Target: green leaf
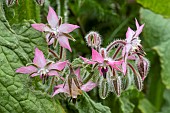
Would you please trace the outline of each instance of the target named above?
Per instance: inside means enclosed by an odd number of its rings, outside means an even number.
[[[86,93],[82,93],[84,94],[80,97],[80,101],[76,104],[76,108],[78,109],[79,113],[111,113],[110,108],[102,105],[103,104],[97,103],[96,103],[92,100],[90,98]]]
[[[169,97],[170,93],[170,90],[165,90],[164,93],[164,103],[162,107],[162,109],[160,113],[169,113],[170,111],[170,107],[169,109],[170,103],[170,95]]]
[[[166,17],[170,17],[170,6],[169,8],[170,4],[170,1],[168,0],[161,0],[163,1],[157,0],[137,0],[138,4],[139,3],[146,8],[148,8],[156,13],[160,14]]]
[[[3,113],[23,113],[21,112],[28,113],[63,113],[65,112],[57,100],[55,100],[49,95],[40,91],[41,90],[34,90],[30,84],[28,82],[30,78],[26,75],[16,74],[15,71],[18,67],[25,65],[30,62],[33,58],[34,48],[37,47],[41,50],[43,50],[46,55],[47,53],[47,46],[45,41],[43,38],[44,36],[40,33],[31,28],[30,23],[26,23],[19,25],[19,24],[12,27],[15,29],[11,29],[11,28],[4,15],[4,13],[2,5],[2,1],[0,1],[0,55],[0,112]]]
[[[122,113],[133,113],[133,112],[135,105],[134,104],[130,102],[130,100],[124,97],[123,98],[119,98],[119,100],[121,107],[120,105]]]
[[[140,109],[142,113],[155,113],[156,110],[155,109],[151,103],[146,99],[141,99],[139,102],[138,108]]]
[[[148,10],[144,9],[143,9],[140,11],[142,20],[145,24],[144,33],[144,38],[146,45],[147,48],[151,50],[155,50],[156,52],[159,56],[161,68],[161,75],[163,84],[169,89],[170,87],[170,74],[169,76],[170,70],[170,53],[169,55],[170,48],[169,43],[170,45],[170,20],[168,19],[163,18],[162,16],[154,13]],[[151,63],[152,65],[152,62]]]
[[[6,4],[3,6],[5,11],[5,15],[10,24],[11,25],[15,23],[19,23],[24,21],[22,20],[27,20],[32,19],[36,21],[36,22],[40,22],[41,18],[40,20],[40,6],[37,4],[36,3],[34,0],[18,0],[19,4],[17,6],[16,2],[12,7],[7,7]]]

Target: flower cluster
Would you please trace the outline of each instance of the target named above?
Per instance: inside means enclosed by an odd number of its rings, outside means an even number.
[[[47,43],[49,46],[49,55],[47,56],[53,55],[53,57],[50,61],[51,56],[45,59],[43,52],[36,47],[35,52],[33,63],[30,63],[26,66],[21,67],[16,70],[17,73],[28,74],[32,77],[39,76],[44,85],[49,78],[53,81],[51,83],[54,89],[51,96],[54,96],[60,93],[65,93],[69,98],[76,99],[78,95],[81,95],[83,91],[87,92],[91,90],[97,86],[99,87],[99,96],[104,100],[110,92],[114,92],[118,96],[120,96],[122,91],[127,89],[129,85],[134,84],[140,92],[143,87],[143,82],[147,75],[149,66],[149,61],[145,58],[145,54],[140,43],[139,35],[142,31],[144,24],[140,26],[136,19],[136,26],[137,30],[135,31],[129,27],[126,33],[126,40],[117,40],[112,42],[105,48],[101,47],[101,38],[98,33],[93,31],[89,33],[85,36],[86,42],[89,47],[91,47],[92,54],[92,58],[90,59],[80,56],[79,61],[80,59],[80,65],[77,67],[72,63],[62,58],[63,50],[64,48],[72,52],[68,39],[75,40],[69,33],[80,27],[72,24],[62,23],[62,18],[57,16],[54,10],[50,6],[47,18],[48,24],[39,23],[31,24],[34,29],[44,33]],[[86,68],[86,67],[90,67],[90,70]],[[93,74],[97,72],[97,75]]]

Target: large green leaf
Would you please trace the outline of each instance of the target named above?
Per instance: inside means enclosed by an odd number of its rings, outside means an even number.
[[[166,17],[170,17],[170,1],[168,0],[160,0],[162,1],[158,0],[138,0],[136,1],[145,7],[148,8],[157,13],[161,14]]]
[[[76,108],[77,108],[79,113],[111,113],[110,110],[110,108],[106,106],[101,105],[103,104],[97,103],[96,103],[92,100],[90,98],[86,93],[83,93],[83,96],[81,96],[80,101],[77,103]]]
[[[36,22],[40,22],[41,18],[40,20],[40,6],[37,4],[36,4],[35,0],[18,0],[18,3],[20,4],[16,4],[16,3],[11,7],[7,7],[5,3],[4,2],[4,7],[5,15],[7,19],[10,24],[16,23],[20,23],[21,22],[25,19],[27,20],[32,19],[36,21]]]
[[[155,113],[156,110],[155,109],[151,103],[146,99],[141,99],[139,102],[138,108],[140,109],[142,113]]]
[[[159,55],[161,68],[161,73],[162,81],[169,90],[170,86],[170,74],[169,76],[170,70],[170,53],[169,55],[170,47],[170,28],[170,20],[168,19],[163,18],[162,16],[154,13],[148,10],[144,9],[143,8],[140,12],[141,14],[141,18],[144,23],[145,23],[144,34],[144,39],[147,46],[146,47],[151,50],[155,50],[158,55]],[[158,61],[153,61],[156,62]]]
[[[44,36],[40,33],[36,31],[31,28],[30,23],[20,24],[22,25],[17,25],[13,26],[14,30],[10,27],[4,15],[2,1],[0,1],[0,112],[3,113],[22,113],[20,112],[29,113],[63,113],[64,111],[63,109],[58,102],[53,99],[47,94],[38,90],[35,91],[28,82],[30,78],[26,75],[16,74],[15,72],[16,68],[17,68],[24,65],[32,60],[34,51],[34,48],[37,47],[42,50],[47,54],[47,46],[44,39],[43,38]]]

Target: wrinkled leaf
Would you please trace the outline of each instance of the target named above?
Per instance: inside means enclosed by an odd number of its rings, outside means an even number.
[[[161,0],[163,1],[157,0],[137,0],[137,2],[141,4],[143,6],[150,9],[151,10],[162,15],[166,17],[170,17],[170,1],[168,0]]]
[[[135,105],[128,100],[130,99],[124,98],[119,98],[119,101],[121,105],[121,111],[124,113],[133,113],[133,112]]]
[[[103,104],[97,103],[96,103],[92,100],[90,98],[86,93],[83,93],[83,96],[81,96],[80,101],[77,103],[76,108],[78,109],[79,113],[111,113],[110,110],[110,108],[102,105]]]
[[[30,23],[26,23],[21,25],[16,25],[14,26],[14,30],[10,27],[5,17],[4,18],[4,14],[2,6],[2,1],[0,1],[0,55],[0,112],[3,113],[23,113],[21,112],[28,113],[47,113],[45,112],[54,113],[63,113],[64,111],[63,109],[58,102],[51,98],[51,96],[38,90],[35,91],[32,87],[28,82],[30,78],[26,75],[16,74],[15,71],[18,67],[25,65],[31,61],[33,57],[34,52],[34,48],[37,47],[42,50],[47,54],[47,46],[42,34],[36,31],[31,28]]]

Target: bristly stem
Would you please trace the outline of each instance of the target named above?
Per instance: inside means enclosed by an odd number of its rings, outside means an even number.
[[[56,0],[57,6],[58,16],[61,16],[61,5],[60,0]]]
[[[109,52],[114,46],[118,44],[125,45],[127,43],[125,41],[121,40],[117,40],[111,43],[106,47],[106,51]]]
[[[51,92],[54,84],[55,77],[54,75],[50,82],[50,85],[46,91],[48,93],[50,93],[50,90]]]
[[[129,66],[135,75],[137,75],[137,73],[133,66],[129,63],[127,65]]]
[[[63,53],[63,47],[60,46],[60,58],[58,59],[62,59]]]
[[[49,49],[49,52],[53,54],[55,58],[56,57],[58,61],[60,59],[58,55],[57,56],[57,52],[56,54],[53,50]]]
[[[122,48],[124,46],[119,46],[115,52],[112,58],[113,59],[115,59],[119,52]]]
[[[68,19],[68,1],[70,0],[65,0],[64,3],[64,23],[67,23]]]

